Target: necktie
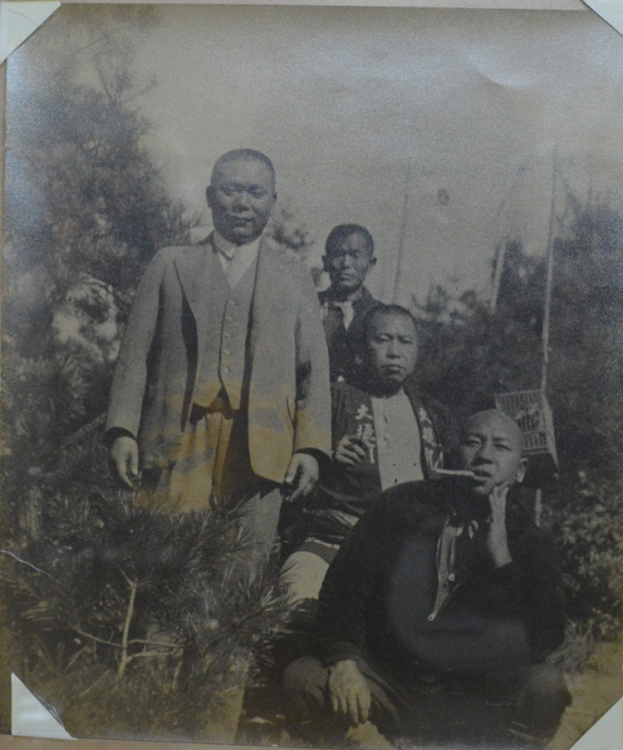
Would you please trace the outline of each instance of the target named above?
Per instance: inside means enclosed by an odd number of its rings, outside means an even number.
[[[332,305],[341,311],[342,315],[344,328],[348,330],[349,327],[352,322],[354,315],[353,307],[351,302],[348,301],[344,302],[333,302]]]

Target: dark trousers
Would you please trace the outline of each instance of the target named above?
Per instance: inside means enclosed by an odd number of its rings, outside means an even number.
[[[404,737],[423,745],[454,747],[484,745],[488,747],[521,747],[542,745],[553,736],[564,710],[571,700],[561,673],[550,665],[533,665],[523,668],[514,682],[430,672],[419,675],[406,686],[386,679],[362,662],[359,667],[370,687],[372,702],[370,720],[388,737]],[[308,740],[322,744],[340,741],[349,727],[347,720],[334,714],[329,704],[327,692],[328,670],[315,657],[305,656],[290,664],[284,675],[284,690],[289,720]]]

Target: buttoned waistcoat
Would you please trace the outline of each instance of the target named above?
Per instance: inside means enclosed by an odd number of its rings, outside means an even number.
[[[208,327],[223,324],[211,318],[210,289],[219,261],[210,239],[201,245],[162,249],[151,261],[137,290],[113,379],[107,429],[120,428],[137,437],[142,467],[165,466],[175,461],[177,443],[186,426],[197,391],[198,362],[205,362],[204,350]],[[311,277],[304,265],[263,241],[259,250],[245,348],[244,370],[250,459],[254,474],[281,483],[293,451],[315,449],[331,455],[330,391],[327,347]],[[202,384],[202,403],[207,397]],[[221,385],[214,383],[215,396]]]

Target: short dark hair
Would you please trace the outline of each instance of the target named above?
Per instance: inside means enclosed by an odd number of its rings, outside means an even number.
[[[241,148],[228,151],[216,160],[213,168],[210,183],[212,184],[215,174],[219,167],[232,161],[245,160],[254,160],[262,162],[268,169],[270,173],[273,186],[276,184],[276,172],[271,160],[263,153],[253,149],[245,148]]]
[[[369,331],[375,318],[380,315],[394,315],[408,318],[412,323],[417,337],[418,325],[416,320],[412,313],[406,308],[396,304],[391,304],[377,303],[366,313],[362,322],[362,339],[365,344],[368,339]]]
[[[363,235],[371,255],[374,255],[374,243],[371,233],[364,227],[357,224],[351,223],[349,224],[342,224],[338,225],[332,229],[327,238],[325,245],[325,253],[328,255],[334,250],[340,242],[353,234],[358,233]]]

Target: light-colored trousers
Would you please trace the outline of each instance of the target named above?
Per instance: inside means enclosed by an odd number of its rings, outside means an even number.
[[[176,453],[176,461],[153,477],[152,487],[145,491],[148,504],[156,510],[185,512],[208,509],[214,500],[236,511],[239,531],[247,543],[241,555],[241,566],[247,566],[252,575],[268,557],[276,539],[282,496],[280,485],[257,476],[252,471],[249,457],[246,412],[231,409],[226,402],[218,397],[208,409],[194,409],[188,427],[181,436]]]

